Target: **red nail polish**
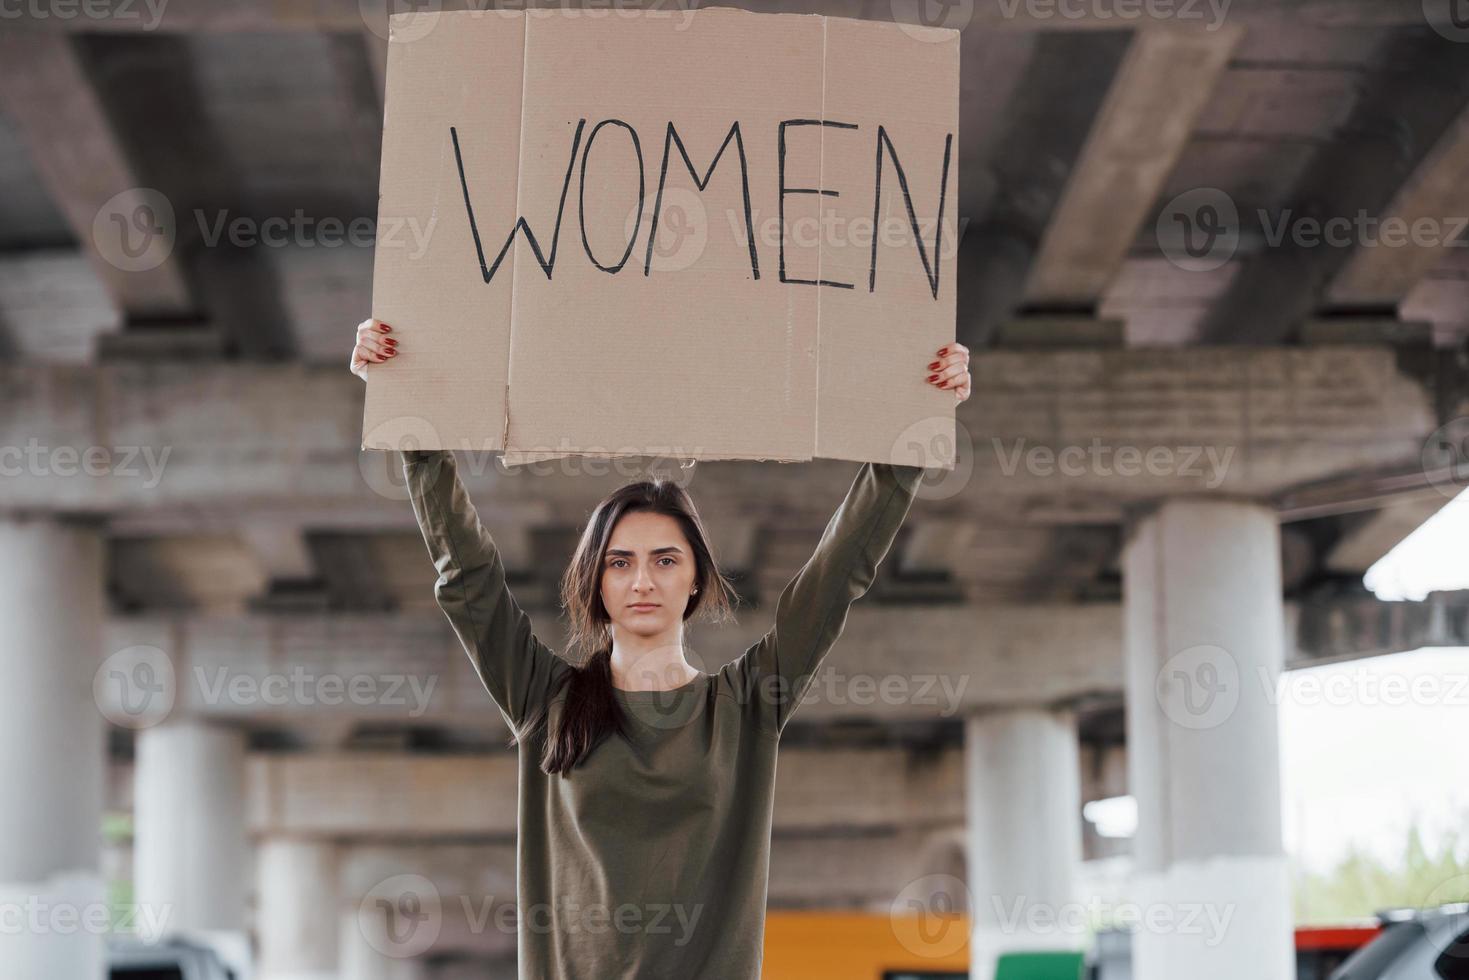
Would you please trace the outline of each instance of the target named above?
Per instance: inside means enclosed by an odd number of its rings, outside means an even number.
[[[927,381],[932,382],[937,378],[937,374],[933,374],[928,376]]]
[[[393,346],[397,346],[397,340],[389,338],[384,341],[386,345]]]
[[[941,355],[943,355],[947,353],[948,349],[946,346],[945,348],[941,348],[938,353]]]
[[[382,332],[388,332],[391,330],[390,326],[384,324],[380,324],[380,328]]]
[[[940,362],[934,361],[927,366],[931,369],[937,369]]]

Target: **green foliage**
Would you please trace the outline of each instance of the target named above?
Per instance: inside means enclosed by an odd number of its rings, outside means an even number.
[[[1408,829],[1400,860],[1386,862],[1354,846],[1334,868],[1324,873],[1298,871],[1294,879],[1293,898],[1295,920],[1302,925],[1337,923],[1372,916],[1377,910],[1395,907],[1424,907],[1469,900],[1469,836],[1453,830],[1446,833],[1433,853],[1425,846],[1416,823]],[[1460,826],[1469,827],[1469,812]]]

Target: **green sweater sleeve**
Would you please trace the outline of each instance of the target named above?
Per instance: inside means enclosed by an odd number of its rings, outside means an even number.
[[[547,698],[553,684],[570,666],[535,636],[529,616],[518,605],[507,586],[503,560],[489,532],[484,528],[458,475],[455,459],[451,451],[404,451],[404,471],[414,513],[438,575],[434,594],[475,667],[479,677],[514,731],[518,732],[535,707]]]
[[[910,508],[925,470],[920,467],[864,462],[846,496],[830,520],[811,558],[785,587],[776,604],[774,626],[741,656],[737,669],[763,730],[778,737],[805,693],[823,660],[843,630],[851,604],[866,593]]]

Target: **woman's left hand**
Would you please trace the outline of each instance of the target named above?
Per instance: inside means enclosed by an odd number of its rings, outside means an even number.
[[[937,387],[953,391],[959,404],[969,398],[971,391],[971,380],[968,368],[969,360],[969,349],[963,345],[955,342],[938,349],[938,359],[928,364],[927,382]]]

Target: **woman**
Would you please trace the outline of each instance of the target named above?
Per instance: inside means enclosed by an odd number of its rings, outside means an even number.
[[[734,593],[716,565],[703,525],[685,490],[667,481],[634,482],[613,492],[594,510],[560,586],[570,625],[570,652],[585,664],[575,668],[542,643],[509,591],[497,545],[479,522],[449,451],[412,451],[402,454],[412,505],[439,576],[434,594],[519,743],[517,972],[523,980],[754,980],[760,976],[777,748],[781,732],[844,625],[850,604],[867,591],[912,502],[922,468],[865,462],[809,560],[776,601],[773,628],[738,658],[711,675],[691,667],[684,655],[683,624],[697,612],[727,618]],[[391,326],[370,319],[359,326],[351,366],[364,379],[369,365],[390,363],[405,347]],[[970,395],[967,348],[957,343],[940,348],[926,380],[964,400]]]

